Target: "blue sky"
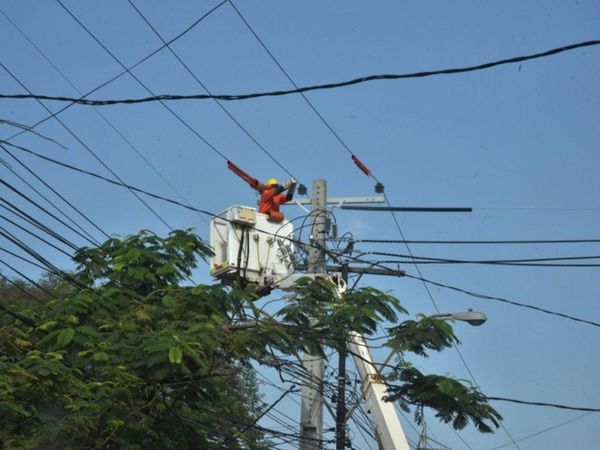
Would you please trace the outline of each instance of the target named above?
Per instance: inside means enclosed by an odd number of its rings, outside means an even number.
[[[384,184],[392,204],[411,206],[473,206],[472,214],[397,214],[407,239],[563,239],[597,238],[600,221],[599,140],[600,94],[600,48],[590,47],[548,58],[473,73],[409,80],[371,82],[351,87],[310,93],[306,95],[348,146]],[[285,1],[235,2],[243,15],[298,85],[338,81],[376,73],[397,73],[465,66],[599,38],[600,4],[593,1],[499,2]],[[483,391],[489,395],[600,408],[598,347],[598,328],[437,288],[430,291],[440,310],[457,311],[472,308],[486,312],[490,320],[479,329],[457,324],[462,354]],[[191,204],[217,213],[232,204],[254,204],[256,195],[226,168],[224,160],[157,103],[100,108],[100,112]],[[225,103],[225,107],[283,166],[310,187],[311,179],[326,178],[331,196],[371,196],[374,182],[359,171],[339,142],[298,95]],[[240,93],[290,88],[288,82],[228,3],[223,5],[172,46],[208,89],[216,93]],[[423,277],[481,293],[499,296],[596,321],[600,320],[598,268],[541,268],[458,265],[422,266]],[[0,1],[1,9],[81,91],[88,91],[122,71],[121,67],[54,1]],[[169,230],[127,191],[23,155],[19,157],[109,234],[128,234],[144,228],[163,234]],[[91,107],[77,105],[60,114],[61,120],[126,182],[172,198],[177,195]],[[162,44],[126,1],[84,2],[65,1],[65,5],[128,67]],[[168,105],[225,156],[255,176],[286,178],[286,174],[211,101],[184,101]],[[4,16],[0,15],[1,62],[35,93],[73,96],[77,94]],[[528,258],[599,255],[599,244],[580,245],[476,246],[413,245],[414,255],[463,259]],[[108,173],[57,121],[49,120],[35,130],[65,145],[66,150],[27,133],[12,142],[89,170]],[[165,49],[133,71],[155,93],[197,93],[203,90]],[[518,443],[521,449],[560,448],[595,449],[600,441],[598,414],[591,414],[559,428]],[[135,2],[164,38],[171,39],[219,2]],[[516,440],[581,415],[574,411],[496,403],[508,431]],[[356,238],[400,239],[390,214],[337,211],[340,232],[351,231]],[[450,448],[490,449],[511,441],[503,430],[483,436],[471,427],[457,434],[429,417],[429,432]],[[364,278],[363,283],[394,292],[411,313],[434,313],[434,308],[422,283],[411,279]],[[0,118],[30,125],[48,115],[36,101],[0,101]],[[195,227],[202,236],[208,236],[207,224],[197,214],[152,200],[148,202],[172,227]],[[470,377],[454,350],[415,363],[424,370]],[[148,94],[127,74],[95,93],[92,98],[132,98]],[[14,230],[48,259],[64,267],[71,267],[66,257]],[[1,92],[24,93],[23,89],[4,71],[0,70]],[[406,253],[404,246],[363,245],[364,250]],[[2,178],[35,197],[11,172],[1,166]],[[1,195],[41,218],[40,213],[4,189]],[[282,404],[287,415],[299,417],[299,407],[292,402]],[[33,276],[39,272],[15,259],[10,262]],[[56,224],[51,225],[80,245],[84,241]],[[0,138],[12,136],[16,130],[0,123]],[[99,239],[101,235],[78,216],[77,221]],[[205,266],[200,266],[198,281],[210,281]],[[298,207],[287,207],[288,217],[304,214]],[[416,441],[415,432],[405,423],[407,436]],[[53,112],[65,105],[46,102]],[[404,265],[406,272],[417,274],[414,266]]]

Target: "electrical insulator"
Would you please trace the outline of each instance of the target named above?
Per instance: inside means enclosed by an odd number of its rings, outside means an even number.
[[[384,191],[384,185],[382,183],[378,182],[377,183],[375,186],[375,192],[379,194],[383,193]]]
[[[307,188],[304,184],[300,184],[298,187],[298,194],[301,195],[306,195],[307,193]]]

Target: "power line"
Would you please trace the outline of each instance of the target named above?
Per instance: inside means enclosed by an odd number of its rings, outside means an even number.
[[[81,288],[85,288],[85,286],[77,280],[50,262],[30,247],[7,230],[4,227],[0,226],[0,235],[34,258],[46,267],[47,267],[49,272],[53,273],[58,276],[76,286]],[[35,284],[34,282],[19,272],[18,273],[29,281]],[[12,266],[11,269],[16,271]],[[55,294],[50,294],[55,297]]]
[[[445,264],[468,265],[485,265],[511,267],[532,267],[555,268],[599,268],[600,264],[582,263],[527,263],[493,262],[461,261],[428,261],[396,260],[382,260],[378,262],[389,264],[412,264],[416,265],[433,264]]]
[[[421,276],[417,276],[406,274],[405,277],[421,281],[426,284],[444,288],[465,294],[477,298],[496,301],[537,311],[547,314],[567,319],[578,322],[600,327],[600,323],[593,321],[579,318],[566,314],[553,311],[536,306],[514,301],[504,298],[482,294],[467,290],[450,285],[433,281],[425,278]]]
[[[141,98],[102,100],[92,100],[81,98],[35,94],[0,94],[0,98],[15,99],[34,99],[73,102],[78,104],[100,106],[119,104],[130,104],[160,101],[189,100],[199,100],[212,99],[228,101],[243,100],[262,97],[270,97],[304,93],[312,91],[339,88],[379,80],[390,80],[420,78],[442,75],[448,75],[479,71],[502,65],[513,64],[535,59],[547,57],[577,49],[599,45],[600,40],[590,40],[576,43],[533,54],[513,57],[475,65],[453,68],[398,74],[382,74],[365,76],[345,81],[300,87],[292,89],[244,94],[218,94],[214,95],[206,94],[176,95],[169,94],[157,95]]]
[[[595,412],[600,412],[600,408],[584,407],[580,407],[561,404],[552,403],[540,402],[527,401],[509,398],[502,397],[498,397],[486,396],[487,400],[497,401],[501,401],[514,403],[527,405],[547,407],[578,411]]]
[[[57,141],[38,132],[33,129],[32,127],[18,123],[13,121],[0,118],[0,124],[3,123],[20,129],[33,134],[45,140],[53,143],[65,150],[68,150],[65,146],[61,144]],[[2,12],[1,10],[0,8],[0,12]]]
[[[30,283],[54,298],[57,298],[55,294],[45,288],[35,281],[28,277],[13,266],[1,259],[0,258],[0,263],[4,265],[24,279],[28,281]],[[0,226],[0,235],[3,235],[3,230]],[[38,299],[38,301],[40,301],[41,302],[42,301]]]
[[[452,245],[456,244],[465,245],[478,245],[482,244],[499,245],[543,244],[565,244],[588,243],[600,243],[600,239],[571,239],[549,240],[401,240],[379,239],[353,239],[352,241],[356,243],[365,243],[406,244],[435,244]]]
[[[588,412],[583,414],[579,415],[574,418],[562,422],[552,426],[518,439],[519,442],[524,441],[531,438],[547,432],[563,426],[578,420],[591,414],[593,414],[592,412]],[[498,450],[512,444],[510,442],[496,447],[491,448],[490,450]]]
[[[548,262],[565,261],[596,260],[600,259],[600,255],[584,256],[569,256],[559,257],[537,258],[507,259],[489,260],[485,259],[481,260],[467,260],[448,258],[440,258],[421,256],[408,255],[396,253],[382,252],[365,252],[360,255],[369,255],[386,256],[402,258],[410,258],[410,261],[385,261],[386,263],[435,264],[475,264],[492,265],[525,266],[558,267],[600,267],[600,264],[543,264]]]

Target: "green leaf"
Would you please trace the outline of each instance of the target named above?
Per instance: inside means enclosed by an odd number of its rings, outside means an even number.
[[[92,359],[95,361],[100,361],[107,362],[109,359],[109,355],[105,352],[99,351],[101,352],[97,352],[94,354]]]
[[[178,347],[171,347],[168,354],[169,360],[172,364],[180,364],[182,361],[183,354],[181,349]]]
[[[166,294],[162,299],[162,304],[168,308],[172,308],[176,306],[176,299],[172,295]]]
[[[32,415],[20,405],[14,402],[8,401],[2,401],[4,402],[0,402],[0,405],[13,412],[23,416],[28,417]]]
[[[75,334],[75,330],[71,328],[66,328],[61,331],[58,335],[56,341],[57,345],[59,348],[63,348],[69,344],[72,340]]]
[[[39,329],[43,330],[47,330],[57,324],[57,322],[53,320],[46,322],[38,326]]]

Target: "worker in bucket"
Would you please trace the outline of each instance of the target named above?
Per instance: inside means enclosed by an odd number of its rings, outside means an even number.
[[[275,178],[270,178],[261,188],[259,192],[261,195],[259,203],[259,212],[268,215],[268,220],[272,222],[282,222],[284,219],[284,215],[280,211],[279,206],[292,200],[295,190],[297,182],[294,178],[292,178],[280,185]],[[287,190],[287,194],[283,192]]]

